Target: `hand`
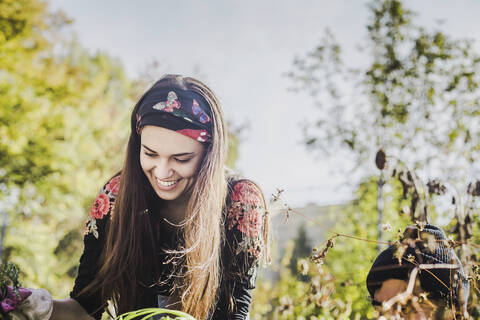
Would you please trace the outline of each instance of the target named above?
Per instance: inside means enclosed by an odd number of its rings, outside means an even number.
[[[18,304],[14,310],[8,313],[11,320],[49,320],[52,313],[53,307],[53,300],[50,294],[47,290],[43,289],[28,289],[32,292],[27,298]]]
[[[0,301],[0,311],[3,313],[7,313],[16,309],[17,305],[21,303],[31,295],[31,291],[27,289],[21,287],[16,290],[11,286],[7,286],[6,291],[2,293],[2,298]]]

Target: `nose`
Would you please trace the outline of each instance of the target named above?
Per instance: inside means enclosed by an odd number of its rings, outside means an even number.
[[[168,161],[162,160],[160,160],[155,163],[155,165],[153,169],[153,174],[158,178],[162,180],[170,177],[173,176],[173,170],[169,165]]]

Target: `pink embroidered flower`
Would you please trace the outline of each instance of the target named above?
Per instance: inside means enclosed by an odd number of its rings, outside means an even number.
[[[231,201],[239,201],[246,204],[252,204],[257,205],[261,204],[263,200],[261,196],[257,187],[252,182],[248,181],[242,181],[235,184],[233,192],[231,196]]]
[[[262,221],[260,218],[260,214],[258,210],[253,208],[245,212],[242,218],[238,222],[237,229],[245,234],[250,237],[259,237],[260,235],[262,225]]]
[[[102,219],[104,215],[108,214],[110,207],[110,203],[109,198],[106,194],[102,192],[97,197],[92,207],[90,212],[90,216],[96,219]]]
[[[110,180],[110,181],[106,186],[106,190],[111,194],[115,195],[116,196],[118,194],[120,182],[120,177],[119,175]]]

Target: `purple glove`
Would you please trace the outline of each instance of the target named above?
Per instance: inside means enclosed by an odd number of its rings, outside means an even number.
[[[31,291],[27,289],[22,287],[18,288],[18,296],[17,294],[12,286],[7,286],[7,291],[8,292],[4,293],[3,298],[0,302],[0,308],[3,313],[6,313],[16,309],[17,305],[24,301],[25,299],[29,297],[32,293]]]

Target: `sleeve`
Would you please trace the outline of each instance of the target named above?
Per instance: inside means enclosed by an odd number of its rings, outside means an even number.
[[[81,257],[77,275],[73,289],[70,293],[70,297],[74,299],[91,315],[97,320],[101,319],[104,307],[101,300],[101,292],[100,288],[94,292],[90,293],[81,294],[81,291],[93,281],[99,268],[99,260],[104,246],[106,234],[106,226],[111,217],[115,201],[115,197],[118,192],[120,176],[118,174],[104,185],[97,196],[91,209],[88,218],[85,228],[84,237],[84,250]]]
[[[265,253],[264,233],[266,214],[265,202],[261,190],[252,182],[248,180],[241,180],[233,184],[232,192],[229,197],[226,221],[227,254],[228,264],[227,278],[230,283],[228,285],[233,293],[233,298],[234,306],[232,319],[247,319],[252,298],[252,291],[255,287],[258,266],[260,259]]]

